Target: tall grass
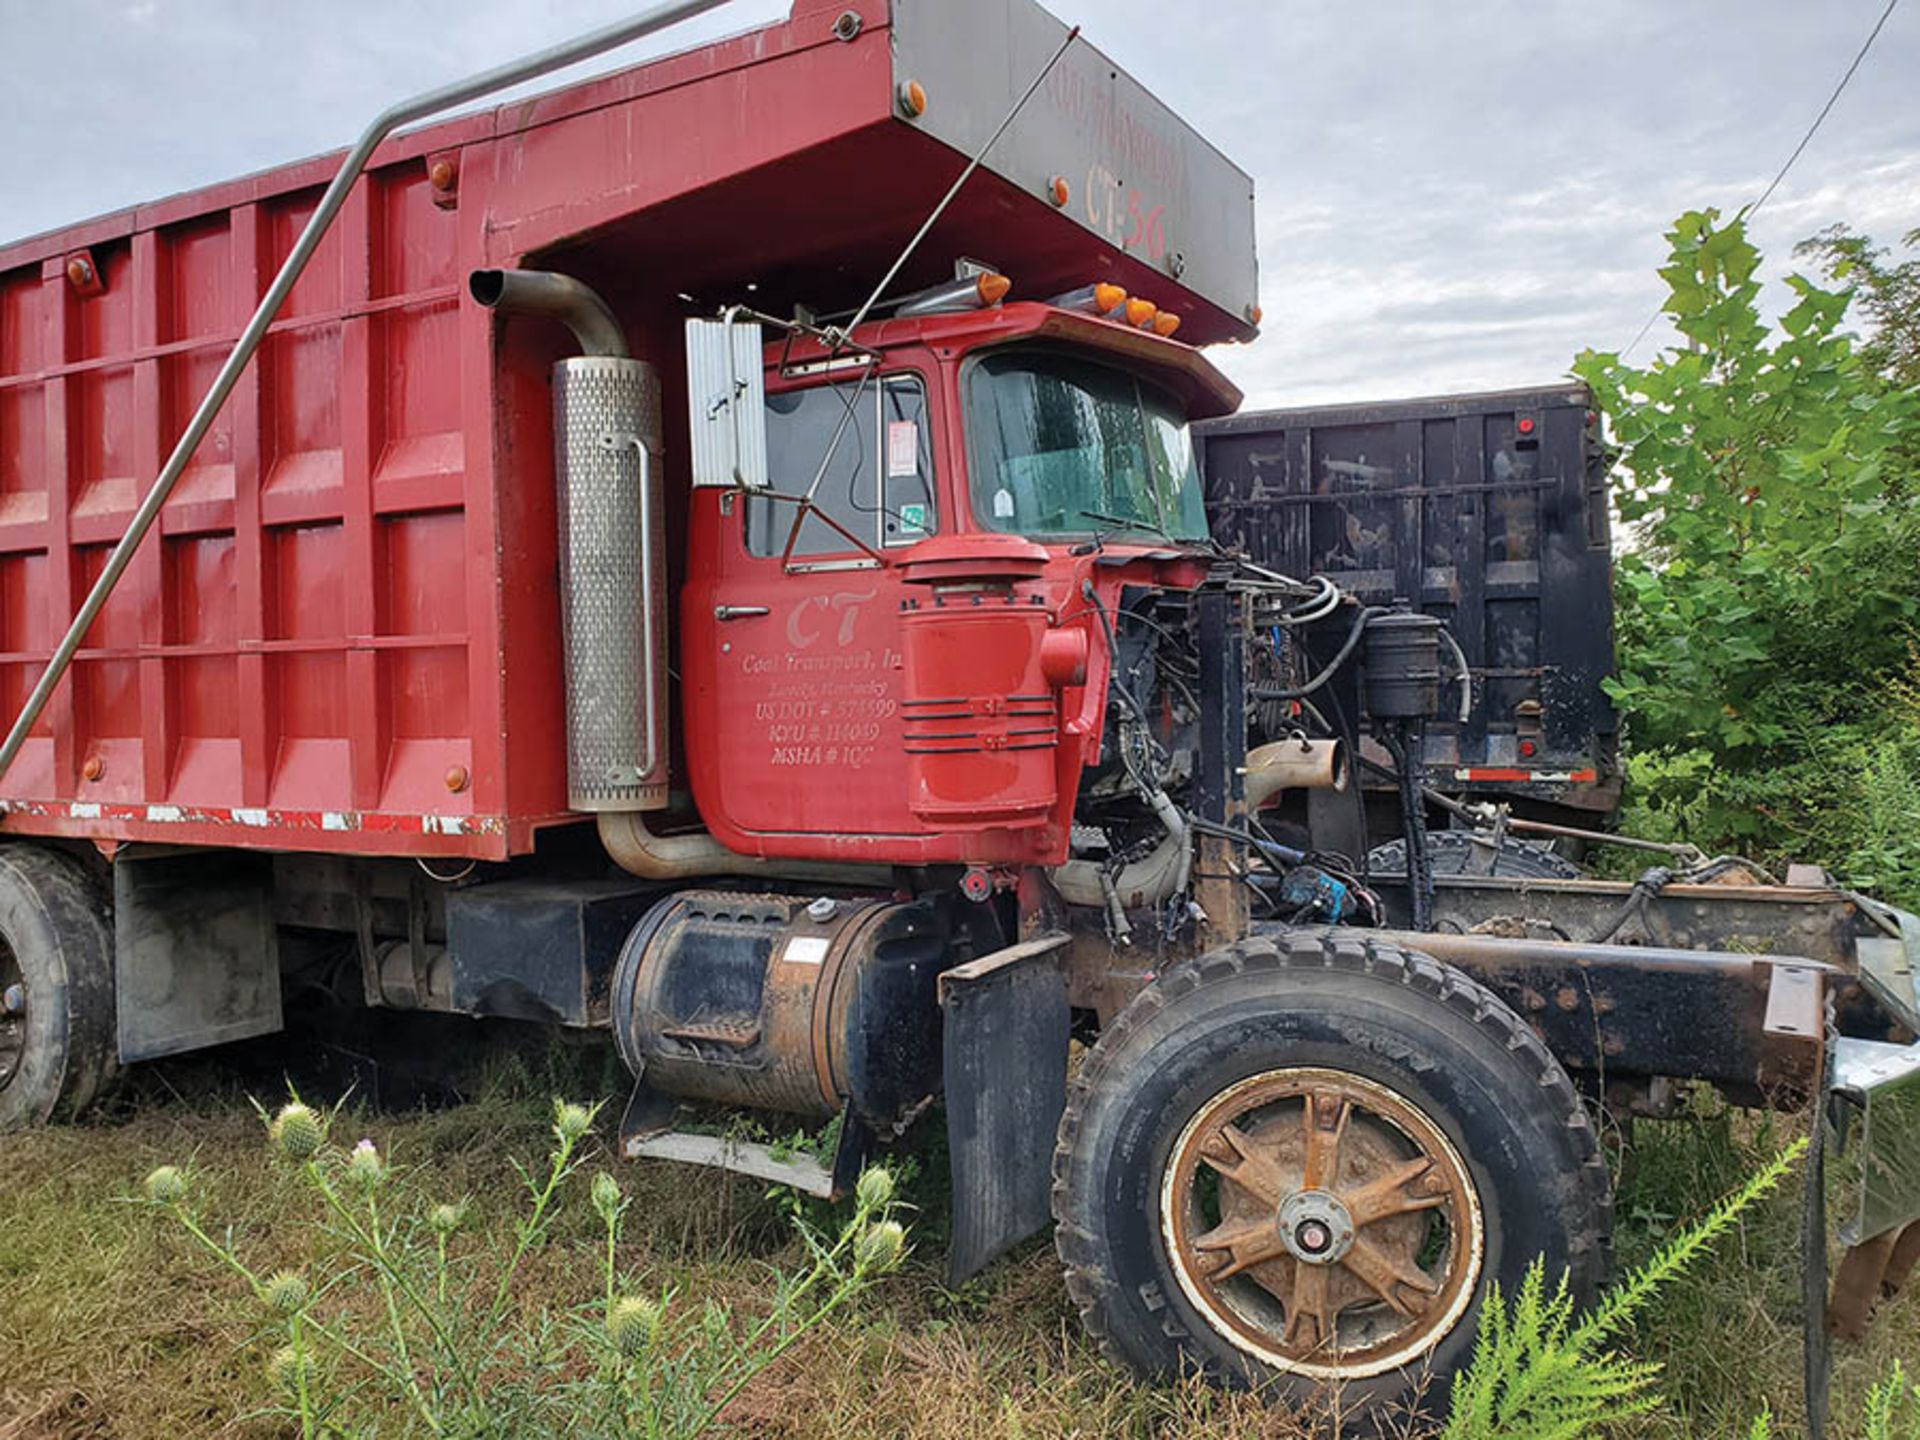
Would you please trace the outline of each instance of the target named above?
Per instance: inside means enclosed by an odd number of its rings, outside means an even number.
[[[108,1437],[218,1436],[225,1440],[279,1440],[300,1430],[269,1367],[287,1332],[244,1282],[161,1212],[115,1200],[159,1164],[182,1169],[197,1222],[264,1280],[293,1270],[317,1287],[350,1247],[315,1223],[316,1196],[292,1162],[263,1163],[261,1134],[226,1055],[144,1066],[110,1114],[89,1125],[6,1137],[0,1175],[0,1440],[104,1440]],[[955,1290],[944,1285],[935,1238],[943,1222],[935,1156],[921,1155],[922,1178],[901,1183],[917,1242],[897,1272],[829,1315],[741,1389],[720,1420],[755,1440],[1331,1440],[1331,1423],[1194,1383],[1149,1387],[1105,1362],[1082,1333],[1044,1239]],[[582,1166],[562,1187],[547,1232],[522,1260],[506,1322],[573,1350],[572,1368],[542,1384],[591,1383],[591,1349],[568,1325],[604,1325],[607,1230],[592,1198],[592,1174],[603,1165],[617,1178],[625,1205],[615,1258],[623,1295],[672,1296],[671,1318],[699,1325],[712,1299],[742,1338],[775,1310],[774,1275],[803,1275],[814,1262],[787,1203],[751,1182],[655,1164],[618,1165],[597,1132],[574,1151]],[[1718,1241],[1712,1258],[1664,1281],[1604,1349],[1660,1368],[1661,1407],[1611,1425],[1607,1440],[1691,1440],[1744,1436],[1766,1404],[1772,1437],[1799,1434],[1798,1197],[1785,1185],[1757,1202]],[[566,1051],[463,1086],[469,1103],[430,1114],[344,1110],[330,1120],[342,1161],[364,1134],[391,1171],[378,1193],[383,1220],[426,1228],[437,1204],[464,1210],[448,1241],[450,1294],[467,1282],[479,1303],[510,1254],[529,1196],[505,1157],[543,1157],[554,1146],[549,1094],[580,1091],[599,1059]],[[1788,1143],[1792,1123],[1704,1101],[1674,1121],[1640,1121],[1627,1138],[1616,1233],[1624,1269],[1634,1272]],[[1866,1436],[1869,1392],[1920,1352],[1920,1288],[1885,1307],[1864,1344],[1837,1353],[1834,1440]],[[369,1387],[332,1415],[337,1424],[382,1437],[430,1433],[416,1411],[385,1412]],[[367,1270],[320,1302],[384,1327],[384,1303]],[[507,1355],[493,1378],[506,1387],[530,1386],[534,1372]],[[804,1218],[835,1239],[848,1212],[807,1211]],[[278,1074],[290,1057],[281,1040],[265,1056]],[[332,1372],[350,1387],[357,1372],[347,1363]]]

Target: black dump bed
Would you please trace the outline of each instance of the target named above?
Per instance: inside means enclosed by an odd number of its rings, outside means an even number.
[[[1430,782],[1457,793],[1522,796],[1590,812],[1611,810],[1617,799],[1616,716],[1600,686],[1613,661],[1607,458],[1585,388],[1572,384],[1504,392],[1246,413],[1196,427],[1213,535],[1263,564],[1299,578],[1322,573],[1371,604],[1403,599],[1447,622],[1466,653],[1478,691],[1471,720],[1430,724],[1426,752]]]

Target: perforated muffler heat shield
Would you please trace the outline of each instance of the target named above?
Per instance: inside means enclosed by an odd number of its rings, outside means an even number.
[[[562,628],[566,676],[569,805],[580,811],[654,810],[666,805],[668,737],[666,670],[664,527],[658,476],[663,444],[660,382],[654,367],[640,360],[577,356],[557,363],[553,371]]]

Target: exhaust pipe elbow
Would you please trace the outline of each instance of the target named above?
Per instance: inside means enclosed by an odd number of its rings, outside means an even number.
[[[621,324],[605,301],[587,285],[569,276],[552,272],[505,269],[484,269],[471,272],[468,288],[474,300],[485,307],[509,313],[549,316],[571,329],[584,355],[597,357],[630,358],[630,351]]]
[[[1190,844],[1185,823],[1166,834],[1152,852],[1110,875],[1102,864],[1089,860],[1070,860],[1048,870],[1050,880],[1063,900],[1073,907],[1137,909],[1160,905],[1183,888],[1190,868]]]
[[[1245,800],[1248,812],[1256,812],[1277,794],[1288,789],[1327,789],[1344,792],[1349,782],[1349,765],[1344,743],[1337,739],[1310,740],[1303,737],[1268,743],[1248,752],[1245,761]]]
[[[732,851],[704,830],[666,837],[652,831],[642,811],[605,811],[597,815],[598,835],[609,856],[623,869],[641,878],[664,882],[733,876],[755,876],[854,885],[892,885],[891,867],[791,860],[769,860]]]

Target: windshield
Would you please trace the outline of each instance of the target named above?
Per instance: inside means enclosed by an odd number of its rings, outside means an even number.
[[[968,373],[967,398],[971,438],[973,502],[980,521],[994,529],[1030,536],[1081,535],[1109,528],[1134,529],[1182,539],[1203,539],[1207,533],[1201,488],[1183,413],[1172,396],[1122,370],[1072,355],[1014,350],[983,357]]]

